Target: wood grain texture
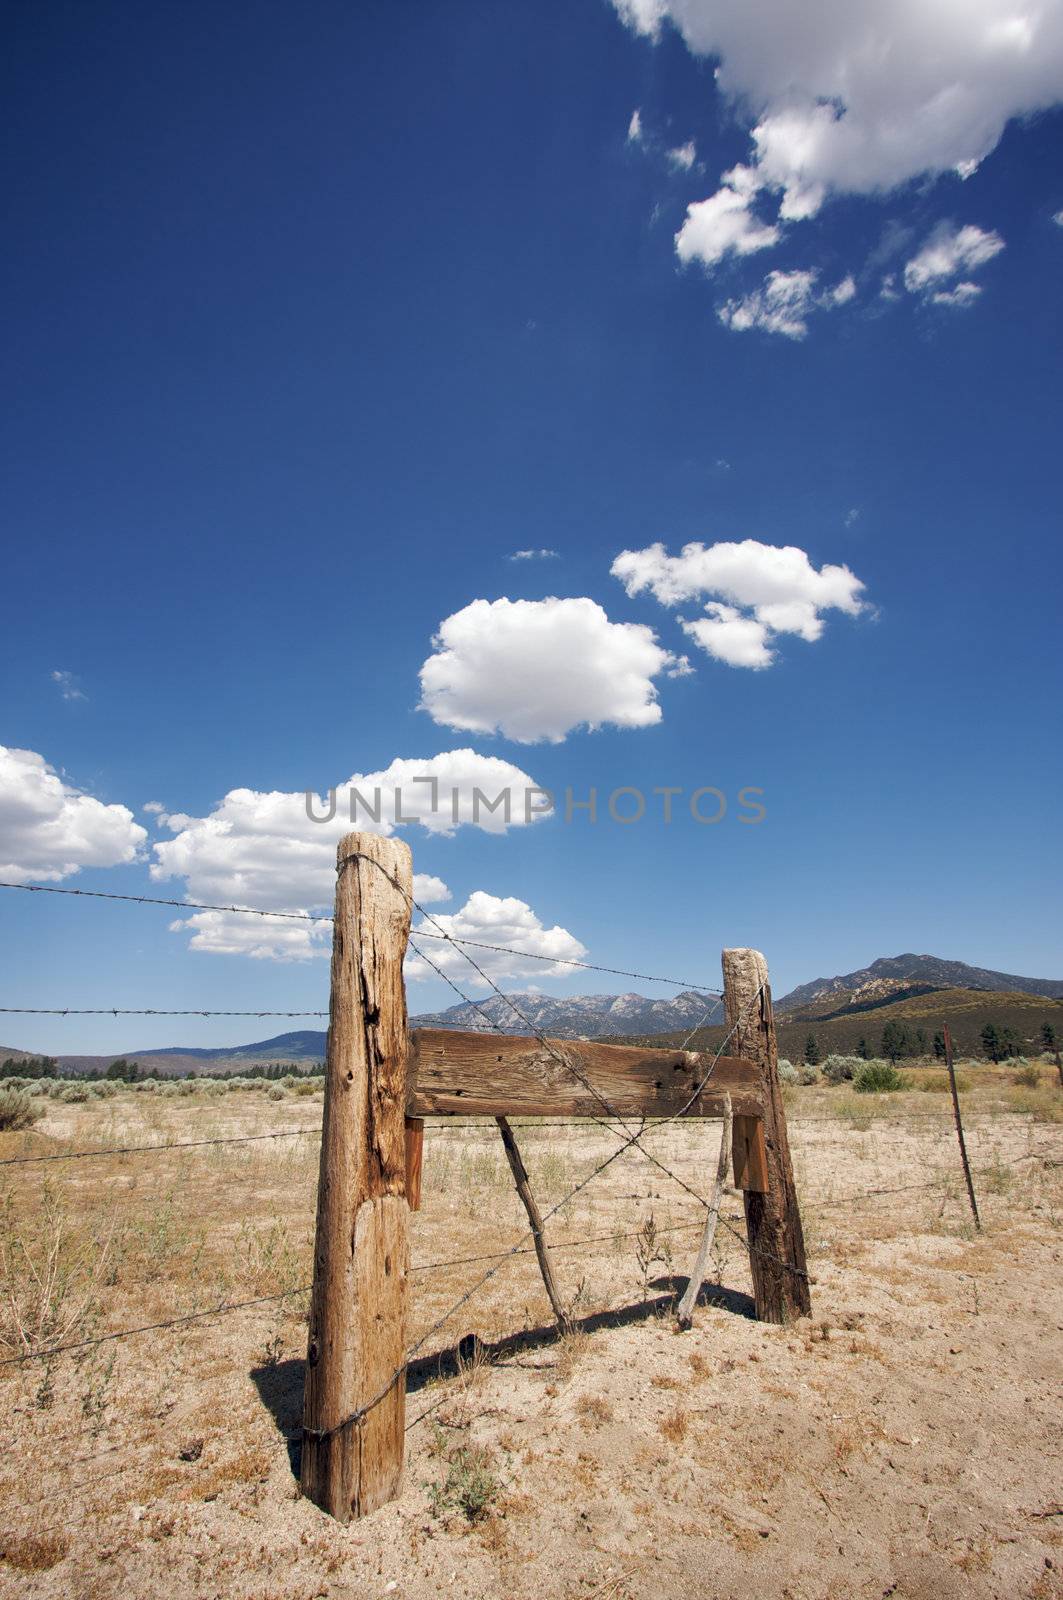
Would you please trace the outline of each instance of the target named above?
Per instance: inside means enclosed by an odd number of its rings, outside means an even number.
[[[733,1118],[732,1149],[735,1187],[744,1191],[768,1192],[769,1186],[767,1155],[763,1119],[741,1116]]]
[[[405,1128],[407,1023],[402,967],[410,924],[412,860],[405,843],[368,834],[349,834],[339,845],[316,1234],[305,1387],[301,1485],[306,1496],[343,1522],[366,1513],[398,1493],[403,1461],[404,1383],[400,1378],[377,1400],[390,1375],[403,1364],[405,1345],[405,1286],[408,1267]],[[364,1405],[370,1408],[361,1421],[346,1421]]]
[[[419,1211],[421,1206],[422,1177],[424,1142],[424,1120],[420,1118],[405,1117],[405,1156],[406,1198],[411,1211]]]
[[[408,1073],[407,1108],[408,1115],[571,1116],[605,1116],[603,1101],[621,1116],[669,1117],[681,1113],[712,1063],[712,1054],[560,1039],[548,1040],[549,1051],[536,1038],[423,1028],[412,1032]],[[721,1117],[728,1093],[737,1113],[756,1116],[762,1112],[761,1077],[753,1060],[724,1056],[717,1062],[707,1083],[685,1114],[692,1117]],[[593,1086],[594,1094],[580,1080],[581,1076]]]
[[[778,1068],[777,1045],[766,962],[759,952],[747,948],[723,951],[724,1004],[727,1022],[739,1052],[755,1063],[760,1081],[767,1170],[767,1192],[745,1191],[744,1198],[752,1277],[758,1318],[782,1324],[811,1311],[802,1226],[794,1182]]]

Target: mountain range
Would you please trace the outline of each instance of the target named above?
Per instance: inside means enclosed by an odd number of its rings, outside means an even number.
[[[1063,980],[1029,978],[968,965],[963,962],[909,953],[877,960],[869,966],[839,977],[817,979],[798,987],[774,1003],[777,1014],[789,1016],[821,1016],[902,998],[901,990],[910,995],[941,989],[955,988],[1003,993],[1020,993],[1051,998],[1063,998]]]
[[[1051,1003],[1063,997],[1063,980],[1026,978],[932,956],[909,954],[878,960],[851,973],[802,984],[774,1003],[780,1028],[811,1022],[847,1033],[860,1024],[865,1014],[903,1006],[905,1012],[939,1009],[947,990],[970,1016],[986,1005],[981,996],[997,995],[1002,1005],[1028,1010],[1033,997]],[[686,989],[672,996],[650,998],[635,993],[555,997],[535,991],[515,992],[505,999],[494,996],[411,1017],[411,1026],[514,1033],[543,1032],[556,1037],[659,1037],[662,1043],[680,1042],[690,1031],[717,1027],[722,1020],[715,996]],[[326,1035],[323,1030],[297,1030],[243,1045],[224,1047],[165,1047],[120,1052],[146,1069],[170,1073],[219,1070],[236,1071],[256,1063],[289,1062],[304,1067],[323,1061]],[[59,1055],[60,1067],[75,1072],[105,1069],[117,1056]],[[29,1057],[33,1052],[0,1046],[0,1059]],[[924,1003],[920,997],[938,995],[940,999]],[[1029,1027],[1038,1025],[1031,1010]]]

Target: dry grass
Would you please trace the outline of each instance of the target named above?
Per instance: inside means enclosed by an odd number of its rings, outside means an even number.
[[[681,1595],[690,1560],[711,1566],[717,1537],[746,1574],[747,1592],[780,1592],[787,1559],[812,1572],[794,1589],[811,1596],[846,1591],[836,1527],[864,1524],[879,1471],[888,1471],[891,1518],[971,1582],[1031,1593],[1045,1553],[1061,1556],[1050,1516],[1014,1527],[1014,1505],[1043,1506],[1053,1445],[1037,1386],[1052,1380],[1051,1332],[1063,1316],[1031,1300],[1024,1282],[1047,1283],[1060,1215],[1060,1092],[1045,1072],[1035,1087],[993,1070],[963,1098],[986,1233],[974,1239],[959,1174],[948,1097],[919,1090],[879,1097],[816,1088],[788,1091],[791,1137],[810,1251],[816,1319],[791,1330],[764,1329],[741,1314],[750,1281],[741,1244],[721,1226],[709,1294],[689,1335],[675,1336],[668,1311],[697,1243],[701,1211],[634,1151],[617,1160],[551,1222],[555,1243],[603,1234],[608,1242],[557,1254],[555,1266],[583,1324],[558,1341],[533,1255],[516,1255],[432,1341],[428,1354],[464,1348],[444,1369],[411,1373],[407,1420],[436,1409],[408,1435],[407,1485],[401,1502],[345,1533],[298,1498],[285,1436],[298,1434],[306,1296],[0,1370],[0,1424],[16,1444],[0,1477],[0,1595],[231,1594],[385,1592],[390,1581],[415,1600],[446,1590],[459,1563],[469,1572],[467,1593],[559,1598],[573,1592]],[[0,1209],[0,1341],[17,1355],[298,1288],[310,1278],[318,1140],[296,1138],[15,1168]],[[248,1134],[314,1122],[320,1098],[253,1094],[156,1096],[126,1092],[78,1104],[50,1098],[33,1127],[0,1134],[0,1156]],[[411,1221],[414,1266],[486,1253],[521,1241],[526,1224],[493,1129],[429,1128],[422,1211]],[[516,1129],[541,1204],[553,1205],[614,1147],[600,1128]],[[474,1283],[488,1263],[412,1273],[411,1341]],[[698,1191],[708,1188],[718,1132],[687,1124],[656,1135],[652,1148]],[[964,1434],[974,1416],[1013,1475],[1006,1486],[987,1455],[974,1528],[967,1506],[974,1448]],[[944,1556],[927,1533],[927,1481],[961,1532]],[[864,1587],[893,1582],[889,1546],[866,1528]],[[728,1440],[763,1436],[736,1471]],[[779,1563],[774,1530],[786,1528],[794,1552]],[[723,1216],[742,1233],[741,1201],[728,1198]],[[491,1344],[524,1333],[500,1361]],[[675,1548],[676,1571],[652,1552]]]

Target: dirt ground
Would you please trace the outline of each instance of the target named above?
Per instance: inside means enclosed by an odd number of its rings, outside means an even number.
[[[2,1352],[90,1338],[264,1296],[287,1297],[0,1370],[0,1422],[9,1447],[0,1470],[0,1597],[223,1596],[228,1600],[454,1596],[573,1600],[660,1596],[901,1597],[1063,1596],[1061,1161],[1060,1093],[1047,1077],[1021,1100],[987,1077],[968,1097],[969,1137],[985,1230],[972,1230],[946,1097],[932,1093],[856,1097],[841,1089],[788,1090],[790,1129],[809,1251],[814,1315],[784,1329],[752,1321],[740,1195],[727,1196],[713,1267],[692,1332],[677,1334],[670,1312],[698,1242],[700,1207],[634,1150],[618,1160],[555,1216],[549,1231],[578,1331],[556,1338],[532,1255],[513,1256],[433,1338],[409,1373],[406,1483],[400,1500],[344,1529],[299,1497],[296,1474],[318,1141],[312,1132],[250,1143],[4,1168]],[[434,1124],[426,1138],[423,1210],[413,1218],[412,1338],[416,1338],[493,1264],[465,1259],[509,1248],[525,1225],[494,1129]],[[321,1095],[273,1100],[261,1092],[167,1098],[129,1092],[82,1106],[54,1102],[32,1132],[0,1135],[0,1157],[314,1127]],[[553,1204],[614,1147],[607,1132],[585,1125],[517,1130],[540,1203]],[[702,1194],[714,1173],[719,1127],[684,1124],[650,1137],[650,1147]]]

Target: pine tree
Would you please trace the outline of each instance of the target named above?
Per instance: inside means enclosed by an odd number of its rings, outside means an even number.
[[[821,1055],[818,1043],[814,1034],[810,1032],[806,1040],[804,1050],[804,1058],[807,1064],[815,1066],[818,1065],[821,1059]]]
[[[882,1037],[882,1053],[890,1062],[895,1064],[898,1059],[909,1053],[909,1043],[906,1030],[898,1021],[891,1020],[884,1027]]]
[[[1041,1037],[1042,1045],[1045,1050],[1050,1050],[1056,1048],[1057,1038],[1056,1031],[1054,1025],[1049,1021],[1045,1021],[1041,1027]]]

